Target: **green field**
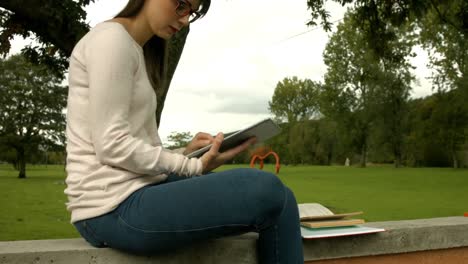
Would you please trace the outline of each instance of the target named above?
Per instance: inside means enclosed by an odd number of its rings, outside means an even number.
[[[468,211],[468,170],[460,170],[437,168],[404,168],[396,169],[389,166],[367,167],[369,168],[306,166],[282,166],[279,176],[283,182],[293,190],[299,203],[308,202],[320,202],[336,212],[364,211],[363,217],[368,221],[396,220],[450,216],[459,216]],[[10,165],[0,165],[0,240],[47,239],[77,237],[77,233],[69,222],[69,215],[65,208],[66,197],[63,193],[65,173],[62,166],[27,166],[27,179],[21,180],[17,178],[17,172],[12,169]],[[265,170],[274,171],[273,166],[266,166]],[[226,166],[222,169],[247,166]]]

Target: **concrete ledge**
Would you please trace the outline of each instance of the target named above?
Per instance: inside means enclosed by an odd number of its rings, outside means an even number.
[[[110,249],[98,249],[89,245],[82,239],[45,240],[0,242],[0,264],[20,264],[28,263],[41,264],[64,263],[69,264],[80,263],[105,264],[109,263],[116,264],[156,264],[201,263],[252,264],[257,263],[256,246],[257,234],[250,233],[241,236],[231,237],[210,241],[164,255],[145,257],[133,256]],[[440,218],[368,223],[369,226],[382,227],[389,231],[381,233],[337,238],[330,238],[304,241],[304,256],[306,261],[347,258],[352,257],[394,254],[432,250],[468,247],[468,217],[447,217]]]
[[[256,263],[256,246],[257,234],[249,234],[245,235],[215,240],[178,250],[166,255],[150,256],[146,257],[129,255],[109,248],[95,248],[89,245],[85,240],[81,239],[41,240],[4,242],[0,242],[0,264],[23,264],[27,263],[40,264],[81,264],[85,263],[96,264],[158,264],[213,263],[252,264]]]
[[[343,258],[363,256],[371,256],[389,254],[397,254],[421,251],[444,249],[463,247],[468,247],[468,217],[445,217],[443,218],[422,219],[401,221],[375,222],[365,224],[369,226],[385,228],[388,231],[380,233],[365,235],[304,241],[304,256],[306,261]]]

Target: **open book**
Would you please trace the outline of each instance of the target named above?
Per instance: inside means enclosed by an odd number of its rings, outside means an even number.
[[[301,224],[301,231],[302,237],[306,239],[354,235],[380,232],[385,231],[384,229],[360,226],[366,222],[362,219],[349,219],[348,217],[362,214],[362,211],[338,214],[335,214],[323,205],[316,203],[307,203],[303,204],[298,204]]]
[[[353,216],[363,214],[363,212],[362,211],[347,213],[339,214],[335,214],[323,205],[316,203],[304,203],[298,205],[299,209],[300,219],[301,221],[312,220],[325,220],[342,219],[349,216]]]
[[[255,136],[257,139],[257,143],[262,142],[280,133],[280,128],[274,123],[272,119],[268,118],[254,124],[241,130],[228,134],[224,139],[220,147],[219,152],[222,152],[237,146],[241,144],[248,139]],[[212,145],[211,144],[207,146],[188,154],[187,157],[199,157],[201,156],[210,149]]]

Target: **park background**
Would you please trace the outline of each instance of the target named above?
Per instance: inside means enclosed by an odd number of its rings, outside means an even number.
[[[184,146],[197,131],[233,131],[266,117],[273,117],[282,128],[281,134],[231,161],[231,165],[220,168],[246,167],[253,154],[273,150],[279,154],[282,166],[279,176],[296,193],[299,202],[320,202],[339,212],[363,210],[368,221],[422,218],[463,214],[468,200],[466,190],[468,175],[467,129],[468,125],[467,46],[467,7],[465,1],[432,1],[426,4],[406,1],[390,6],[384,1],[371,1],[374,6],[358,0],[344,6],[329,0],[324,7],[318,2],[296,1],[288,6],[282,1],[214,1],[211,12],[193,26],[169,91],[160,123],[166,147],[173,148]],[[0,136],[0,175],[2,240],[50,238],[76,236],[65,210],[66,198],[63,193],[65,173],[66,64],[70,43],[59,43],[52,34],[53,22],[41,20],[33,15],[34,6],[14,6],[10,0],[0,3],[1,51],[5,56],[1,61]],[[79,25],[92,25],[109,18],[121,8],[125,1],[108,6],[103,1],[63,1],[62,5],[46,5],[36,10],[49,8],[63,24],[66,16]],[[326,32],[327,24],[314,24],[309,21],[324,22],[312,16],[325,14],[322,7],[331,12],[326,21],[335,23]],[[97,10],[107,10],[91,19],[87,17]],[[341,166],[350,159],[351,167]],[[271,165],[264,169],[274,171]]]

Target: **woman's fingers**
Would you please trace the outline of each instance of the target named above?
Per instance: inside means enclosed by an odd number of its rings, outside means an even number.
[[[210,139],[205,139],[193,141],[192,142],[191,146],[194,150],[199,149],[208,145],[212,143],[214,139],[214,138]]]
[[[202,155],[201,159],[203,166],[203,171],[208,171],[218,166],[219,165],[217,165],[213,163],[217,163],[217,158],[219,154],[219,149],[223,140],[224,140],[224,135],[220,131],[214,139],[212,143],[212,145],[209,151]]]
[[[242,152],[248,148],[252,145],[256,143],[256,137],[251,137],[253,138],[250,138],[241,144],[237,146],[227,150],[221,154],[223,154],[223,159],[228,160],[232,158],[241,152]]]
[[[209,151],[204,154],[201,158],[203,164],[204,172],[214,169],[225,163],[226,161],[231,159],[241,152],[245,150],[252,145],[256,143],[256,138],[252,137],[241,144],[222,153],[219,153],[219,149],[224,139],[224,135],[222,133],[218,133],[218,134],[214,139],[211,147]]]
[[[214,138],[211,134],[203,132],[199,132],[195,135],[194,139],[202,141],[200,140],[206,140],[210,141],[211,144],[211,140],[212,142]]]
[[[252,145],[256,143],[256,137],[251,137],[253,138],[250,138],[241,144],[233,148],[232,151],[233,149],[236,153],[237,154],[245,150]]]
[[[219,132],[213,140],[212,145],[212,146],[209,151],[216,155],[219,153],[219,149],[224,139],[224,137],[223,133]]]
[[[186,151],[185,149],[184,154],[187,154],[204,147],[207,146],[213,142],[214,138],[211,134],[203,132],[198,132],[192,139],[190,143],[186,146]]]
[[[197,133],[192,141],[192,146],[194,149],[198,149],[206,146],[213,143],[214,139],[214,138],[211,134],[203,132],[198,132],[200,133]]]

